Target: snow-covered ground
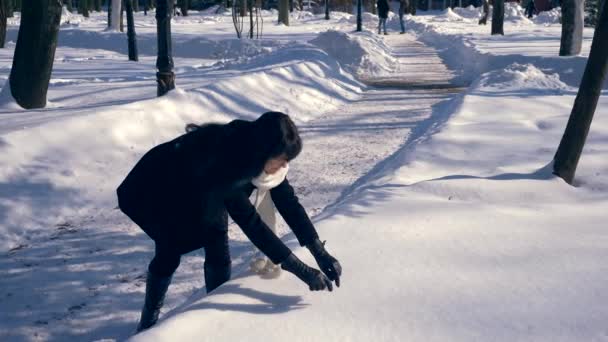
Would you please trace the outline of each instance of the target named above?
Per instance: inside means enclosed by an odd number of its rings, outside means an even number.
[[[145,269],[153,248],[146,236],[115,208],[114,188],[145,150],[180,133],[185,123],[253,117],[268,109],[288,111],[302,128],[305,150],[292,167],[294,183],[322,238],[344,267],[342,286],[331,293],[311,293],[294,277],[288,274],[266,281],[245,270],[255,250],[235,227],[231,228],[234,279],[207,296],[202,288],[202,255],[198,251],[184,258],[171,286],[160,324],[132,340],[401,341],[413,340],[470,341],[534,340],[553,341],[608,340],[607,270],[608,236],[604,227],[608,214],[608,100],[601,98],[573,188],[550,174],[550,163],[570,113],[593,33],[586,28],[583,56],[558,57],[560,27],[550,14],[520,21],[519,9],[509,7],[504,37],[489,36],[490,26],[477,26],[477,9],[425,13],[405,19],[409,34],[378,37],[368,31],[355,35],[353,15],[334,12],[329,22],[305,12],[294,12],[290,28],[274,24],[275,13],[265,13],[264,40],[235,40],[230,15],[207,12],[176,18],[172,26],[178,90],[163,98],[154,97],[154,16],[136,16],[141,62],[127,62],[125,34],[105,31],[105,13],[86,19],[65,15],[46,109],[31,111],[17,109],[9,94],[2,92],[0,104],[0,238],[3,251],[0,257],[0,340],[123,340],[132,334],[142,302]],[[8,79],[18,21],[11,20],[7,48],[0,51],[0,79]],[[284,239],[304,261],[315,263],[288,233]],[[433,49],[422,50],[414,38],[435,49],[452,73],[437,64]],[[394,88],[369,89],[360,80],[380,80]],[[365,24],[373,33],[376,18],[366,13]],[[399,23],[393,16],[388,25],[396,34]],[[469,86],[457,96],[455,86]]]

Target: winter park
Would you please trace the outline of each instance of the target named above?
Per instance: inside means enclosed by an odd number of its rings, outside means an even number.
[[[608,7],[600,0],[397,0],[248,0],[0,0],[0,341],[608,341],[608,92]]]

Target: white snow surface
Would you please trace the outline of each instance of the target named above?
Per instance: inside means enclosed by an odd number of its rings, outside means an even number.
[[[132,335],[143,299],[143,276],[152,252],[151,243],[137,227],[116,210],[115,188],[144,151],[183,132],[184,123],[252,119],[267,109],[288,112],[302,129],[306,151],[292,166],[294,184],[322,239],[343,265],[342,286],[331,292],[311,292],[295,277],[284,272],[278,279],[261,279],[244,268],[257,251],[231,226],[233,279],[208,295],[203,294],[201,253],[186,256],[172,283],[159,325],[132,337],[131,341],[288,341],[607,341],[608,234],[604,226],[608,216],[608,104],[603,90],[573,187],[551,174],[551,162],[570,114],[594,32],[586,27],[582,56],[557,57],[561,27],[548,20],[505,20],[505,37],[489,36],[490,26],[478,26],[474,8],[406,16],[407,35],[398,35],[398,19],[389,21],[390,37],[376,37],[374,16],[368,14],[364,33],[353,33],[352,15],[335,13],[329,22],[307,12],[294,12],[290,28],[274,24],[275,12],[265,12],[265,39],[235,41],[230,13],[200,12],[173,20],[177,90],[156,99],[154,15],[137,14],[140,63],[126,62],[126,41],[123,34],[105,31],[105,13],[94,14],[90,19],[71,17],[63,21],[46,109],[20,110],[4,84],[0,100],[0,257],[0,341],[123,340]],[[462,94],[423,88],[425,74],[437,73],[429,52],[406,48],[413,38],[433,48],[456,76],[444,81],[463,88]],[[7,48],[0,51],[0,79],[8,80],[18,21],[9,21]],[[369,89],[357,79],[385,78],[391,74],[407,88]],[[314,266],[314,260],[283,227],[283,239],[303,261]],[[519,17],[519,9],[511,7],[510,16]]]

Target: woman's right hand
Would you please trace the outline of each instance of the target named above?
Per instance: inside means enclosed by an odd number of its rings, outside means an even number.
[[[327,289],[332,292],[333,286],[331,280],[324,274],[318,270],[308,266],[300,260],[292,253],[281,264],[281,268],[297,276],[301,280],[306,283],[311,291],[318,291]]]

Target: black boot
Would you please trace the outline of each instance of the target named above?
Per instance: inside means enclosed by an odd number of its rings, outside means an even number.
[[[142,311],[140,321],[137,328],[138,333],[152,326],[157,322],[160,310],[163,305],[165,296],[168,288],[171,282],[172,276],[162,277],[148,271],[146,282],[146,287],[145,302]]]
[[[205,280],[206,292],[208,293],[212,291],[230,279],[231,275],[231,265],[230,263],[223,265],[216,265],[205,263],[204,266],[204,276]]]

